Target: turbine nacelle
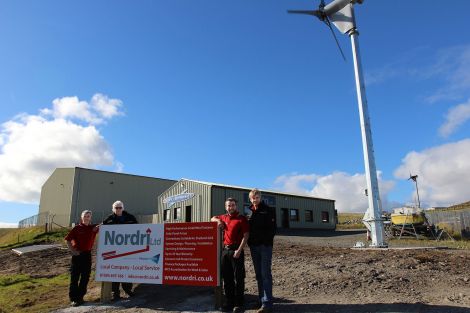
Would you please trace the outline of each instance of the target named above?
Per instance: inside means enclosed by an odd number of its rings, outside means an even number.
[[[325,5],[324,0],[321,1],[317,10],[288,10],[287,12],[291,14],[300,14],[314,16],[324,23],[329,27],[339,50],[344,60],[347,61],[341,47],[331,25],[332,23],[340,31],[344,34],[356,31],[355,18],[354,20],[353,4],[357,3],[361,4],[364,0],[335,0],[327,5]]]

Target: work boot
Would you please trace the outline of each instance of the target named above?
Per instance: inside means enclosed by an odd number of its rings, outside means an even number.
[[[111,301],[114,302],[120,301],[121,299],[120,295],[113,295]]]
[[[258,309],[256,313],[269,313],[273,312],[273,308],[264,306],[263,306],[259,309]]]
[[[244,311],[243,307],[239,306],[235,306],[233,309],[233,313],[243,313]]]

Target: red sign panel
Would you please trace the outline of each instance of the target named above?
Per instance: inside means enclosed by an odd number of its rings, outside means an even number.
[[[211,286],[218,286],[218,275],[219,271],[218,266],[219,261],[218,254],[218,234],[217,223],[207,222],[199,223],[168,223],[164,224],[164,246],[163,269],[163,284],[178,285]]]

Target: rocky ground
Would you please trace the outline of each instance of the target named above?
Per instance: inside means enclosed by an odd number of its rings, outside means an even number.
[[[364,240],[364,232],[330,232],[293,231],[277,236],[273,256],[273,268],[275,307],[277,312],[470,312],[470,250],[432,249],[409,249],[354,250],[350,248],[357,240]],[[101,305],[95,302],[91,302],[82,307],[61,309],[56,312],[213,312],[213,289],[175,286],[138,285],[135,290],[138,296],[109,305]],[[50,250],[19,257],[8,251],[0,251],[0,274],[11,273],[26,273],[37,276],[50,276],[67,271],[70,256],[63,250]],[[247,312],[255,312],[256,299],[256,284],[249,254],[247,250],[246,265],[247,270],[246,287]],[[93,284],[87,299],[96,299],[99,294],[98,284]]]

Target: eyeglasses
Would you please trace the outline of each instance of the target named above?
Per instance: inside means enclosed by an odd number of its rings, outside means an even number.
[[[115,209],[122,209],[122,207],[115,207]]]

